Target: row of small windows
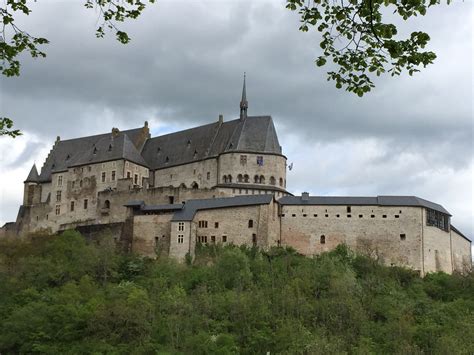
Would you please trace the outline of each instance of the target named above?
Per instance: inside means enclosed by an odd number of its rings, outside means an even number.
[[[319,239],[320,239],[320,244],[325,244],[326,242],[326,237],[325,235],[321,235]],[[403,233],[399,235],[401,241],[405,241],[406,239],[406,235],[407,234]]]
[[[426,222],[427,226],[433,226],[438,228],[447,232],[449,231],[449,226],[450,222],[449,220],[449,216],[445,214],[431,209],[427,209],[427,220]]]
[[[200,220],[199,222],[198,220],[198,228],[208,228],[208,221],[204,220]],[[249,219],[248,222],[248,228],[253,228],[254,226],[254,221],[251,219]],[[214,222],[214,227],[215,229],[219,228],[219,222]]]
[[[250,178],[248,174],[238,174],[237,177],[237,182],[242,183],[250,183]],[[265,184],[265,176],[263,175],[255,175],[253,179],[253,183],[260,184]],[[224,175],[222,178],[223,183],[232,183],[232,175],[228,174],[230,175]],[[271,176],[269,180],[269,184],[272,185],[276,185],[277,181],[275,177]],[[283,178],[279,178],[279,186],[283,187],[284,185],[284,180]]]
[[[202,244],[207,244],[208,242],[208,236],[204,235],[199,235],[201,236],[196,236],[196,242]],[[217,236],[210,236],[210,237],[209,241],[213,244],[215,244],[217,242],[219,242],[216,237]],[[220,238],[220,242],[225,243],[227,242],[227,237],[228,236],[224,235]]]
[[[70,212],[74,212],[76,208],[76,201],[71,201],[70,204]],[[56,215],[60,215],[61,213],[61,204],[60,206],[59,204],[55,206],[55,213]],[[88,199],[84,199],[83,202],[83,209],[88,209]],[[106,208],[110,208],[110,201],[106,200],[105,203]]]
[[[356,216],[361,219],[364,218],[364,215],[362,214],[360,214]],[[400,218],[400,215],[397,214],[393,216],[396,219]],[[376,215],[371,213],[370,218],[376,218]],[[352,216],[351,214],[347,214],[346,217],[348,218],[352,218]],[[341,216],[340,214],[336,214],[335,216],[336,218],[340,218]],[[385,219],[389,216],[385,214],[381,217]],[[308,217],[308,214],[303,213],[302,216],[303,217]],[[312,216],[316,218],[320,215],[317,214],[313,214]],[[327,214],[324,214],[324,217],[329,218],[329,214],[325,213]],[[291,217],[297,217],[297,214],[291,214]],[[285,214],[281,214],[281,217],[285,217],[287,215]]]

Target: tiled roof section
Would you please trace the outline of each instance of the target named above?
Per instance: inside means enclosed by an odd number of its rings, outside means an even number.
[[[194,128],[181,131],[152,138],[146,142],[142,151],[142,155],[147,162],[151,169],[156,169],[197,161],[204,159],[208,156],[208,150],[213,138],[216,134],[219,127],[219,122],[205,125]]]
[[[232,147],[228,146],[226,150],[230,151],[234,150],[241,151],[246,151],[274,153],[281,154],[281,149],[273,122],[272,118],[269,116],[259,116],[255,117],[249,117],[241,122],[239,130],[236,130],[235,134],[232,138]]]
[[[124,159],[143,166],[147,166],[147,164],[130,139],[126,134],[120,133],[115,137],[111,134],[104,137],[99,140],[90,147],[80,156],[68,166],[77,166],[97,163],[105,161]]]
[[[315,196],[309,196],[307,200],[303,200],[301,196],[284,196],[277,201],[283,205],[346,205],[383,206],[409,206],[429,208],[451,216],[451,215],[443,206],[420,198],[415,196],[388,196],[366,197]]]
[[[175,213],[171,221],[192,221],[197,211],[202,210],[236,207],[241,207],[248,206],[269,204],[273,199],[273,195],[269,194],[265,194],[263,195],[254,195],[238,196],[226,198],[202,199],[186,201],[183,209],[176,212]]]
[[[184,208],[184,204],[166,204],[162,205],[147,205],[142,207],[141,210],[145,212],[150,211],[157,211],[168,212],[172,211],[181,210]]]
[[[45,162],[42,168],[38,179],[42,182],[46,182],[51,180],[51,173],[53,172],[66,171],[68,167],[74,165],[78,160],[83,158],[87,153],[92,151],[94,145],[105,141],[111,137],[112,133],[106,133],[108,134],[103,134],[73,139],[56,141]],[[119,133],[119,136],[125,135],[132,141],[137,141],[142,133],[142,128],[127,130]],[[128,151],[129,146],[127,141],[126,146]],[[143,158],[141,163],[144,164]]]
[[[221,123],[217,122],[149,139],[142,150],[142,155],[151,169],[160,169],[172,166],[189,163],[217,156],[225,152],[238,151],[245,151],[281,154],[281,149],[271,116],[253,116],[242,120],[238,119]]]
[[[39,182],[39,175],[35,164],[34,163],[29,173],[27,179],[23,182]]]
[[[451,224],[451,229],[465,239],[470,242],[472,242],[471,239],[470,239],[461,232],[455,227]]]

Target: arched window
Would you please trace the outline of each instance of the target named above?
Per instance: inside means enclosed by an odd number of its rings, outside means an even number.
[[[249,220],[248,221],[248,228],[253,228],[253,220],[251,219]]]
[[[228,183],[232,183],[232,177],[229,173],[228,178]]]
[[[109,209],[110,209],[110,201],[109,200],[105,200],[104,204],[104,208]]]
[[[198,185],[197,182],[194,181],[191,185],[192,188],[194,189],[198,189]]]
[[[254,183],[259,183],[260,180],[258,175],[255,175],[254,178]]]
[[[280,178],[279,181],[279,185],[282,186],[283,186],[283,178]]]
[[[325,235],[321,235],[320,240],[320,244],[325,244],[326,239]]]
[[[223,182],[226,183],[227,183],[227,177],[225,174],[223,177]]]
[[[276,180],[272,175],[270,178],[270,183],[271,185],[275,185],[276,184]]]
[[[260,175],[259,180],[260,184],[265,184],[265,177],[262,175]]]
[[[186,189],[187,187],[185,183],[182,183],[178,186],[181,188],[182,188]]]
[[[242,182],[243,181],[243,177],[242,174],[238,174],[237,180],[238,182]]]
[[[247,183],[249,182],[249,175],[245,174],[244,177],[244,182]]]

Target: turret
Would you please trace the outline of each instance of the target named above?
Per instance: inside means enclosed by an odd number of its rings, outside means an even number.
[[[28,206],[35,204],[40,202],[41,191],[41,187],[39,179],[39,175],[35,164],[34,163],[29,173],[27,178],[24,182],[24,192],[23,205]]]

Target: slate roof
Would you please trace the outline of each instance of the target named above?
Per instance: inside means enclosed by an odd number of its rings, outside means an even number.
[[[120,134],[114,138],[111,134],[100,139],[90,147],[81,155],[77,157],[77,159],[68,166],[77,166],[121,159],[125,159],[127,160],[143,166],[147,166],[147,164],[130,139],[126,134]]]
[[[284,196],[277,201],[283,205],[351,205],[358,206],[356,205],[381,206],[409,206],[429,208],[451,216],[451,215],[443,206],[415,196],[388,196],[366,197],[352,197],[330,196],[309,196],[308,200],[303,200],[301,196]]]
[[[273,195],[269,194],[263,194],[261,195],[247,195],[224,198],[204,199],[190,200],[186,201],[184,208],[176,212],[172,217],[172,221],[192,221],[197,211],[202,210],[217,209],[222,208],[239,207],[268,204],[273,200]]]
[[[65,171],[70,167],[121,159],[125,159],[153,170],[198,161],[217,156],[222,153],[238,151],[281,154],[281,148],[271,116],[248,116],[250,117],[224,122],[217,122],[169,134],[147,139],[142,147],[135,147],[144,131],[140,128],[119,132],[115,135],[109,133],[67,140],[57,140],[54,145],[44,164],[37,180],[43,182],[51,181],[51,173]],[[29,178],[34,179],[34,173],[30,172]]]
[[[54,172],[66,171],[69,166],[79,165],[79,161],[85,164],[101,161],[113,160],[122,155],[134,162],[143,165],[147,165],[131,142],[132,141],[138,141],[139,134],[142,134],[142,128],[138,128],[120,132],[114,139],[113,150],[109,153],[108,148],[113,133],[109,133],[66,140],[60,140],[56,141],[41,170],[39,177],[39,181],[46,182],[51,180],[51,174]],[[95,145],[98,148],[95,156],[93,157],[93,151]]]
[[[451,223],[451,229],[465,239],[470,242],[472,242],[471,239],[470,239],[461,232],[454,226]]]
[[[243,120],[238,119],[221,123],[217,122],[149,139],[144,146],[142,155],[151,170],[159,169],[193,162],[216,156],[225,152],[240,151],[266,153],[281,154],[281,148],[271,116],[250,116]]]
[[[171,221],[192,221],[197,211],[202,210],[236,207],[259,205],[268,204],[273,200],[273,195],[269,194],[263,194],[261,195],[246,195],[222,198],[202,199],[189,200],[181,204],[146,205],[145,205],[144,201],[129,201],[124,207],[140,208],[140,211],[145,212],[157,211],[170,212],[175,211]]]
[[[29,173],[27,179],[23,182],[39,182],[39,175],[35,164],[34,163]]]

